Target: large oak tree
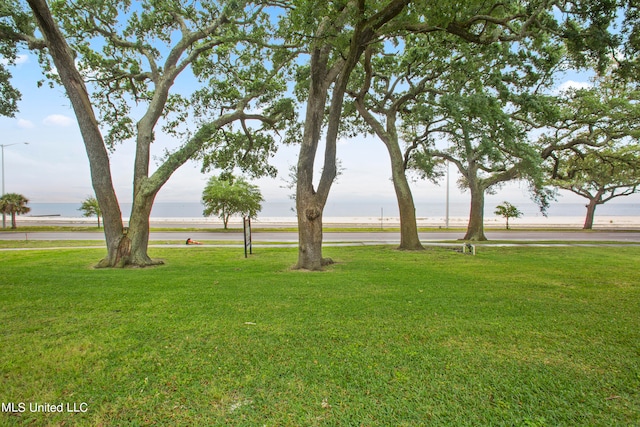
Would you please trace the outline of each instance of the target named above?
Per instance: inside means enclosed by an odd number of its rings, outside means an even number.
[[[401,48],[390,44],[369,47],[363,59],[362,73],[355,76],[351,93],[360,117],[387,147],[392,167],[392,178],[398,201],[401,227],[401,249],[420,249],[416,223],[415,207],[406,174],[410,168],[419,169],[422,175],[436,180],[441,174],[437,166],[445,160],[453,161],[465,177],[464,187],[472,189],[471,235],[483,240],[482,219],[484,192],[496,184],[521,176],[523,170],[533,171],[535,163],[540,163],[537,154],[527,143],[524,126],[519,125],[517,116],[528,117],[539,98],[535,93],[549,81],[548,75],[560,59],[561,47],[538,39],[547,38],[544,29],[537,27],[511,36],[519,38],[519,49],[511,45],[511,38],[471,42],[458,34],[436,33],[408,35],[403,38]],[[437,142],[451,140],[448,149]]]
[[[494,191],[507,181],[518,179],[527,180],[533,189],[539,189],[543,186],[541,167],[542,160],[536,146],[529,140],[528,133],[540,125],[538,118],[548,115],[552,98],[541,92],[551,81],[549,76],[561,59],[563,50],[553,44],[536,49],[521,42],[519,50],[512,46],[496,44],[489,46],[462,47],[455,52],[461,56],[439,82],[436,89],[419,98],[421,102],[405,114],[405,136],[411,143],[407,151],[411,157],[412,166],[429,175],[444,161],[453,163],[461,175],[460,187],[469,191],[471,196],[469,219],[465,240],[486,240],[484,232],[484,199],[487,192]]]
[[[407,25],[410,34],[392,40],[396,43],[383,42],[369,45],[363,59],[363,71],[357,74],[350,93],[355,99],[356,108],[362,118],[388,149],[399,208],[401,227],[401,249],[420,249],[415,220],[415,207],[405,172],[411,166],[419,168],[429,177],[438,178],[437,166],[444,160],[453,162],[463,174],[463,187],[470,190],[472,199],[469,225],[465,239],[483,240],[484,193],[511,179],[525,178],[532,184],[533,196],[544,210],[548,202],[548,195],[541,187],[540,156],[527,140],[527,131],[544,126],[554,108],[550,108],[549,97],[542,95],[543,88],[551,82],[550,75],[561,60],[562,47],[567,46],[573,62],[582,65],[588,62],[603,65],[608,61],[607,53],[617,40],[607,31],[617,8],[613,4],[601,5],[588,2],[548,2],[520,4],[515,2],[509,5],[487,4],[478,8],[465,2],[454,7],[456,17],[445,26],[428,26],[429,18],[423,18],[420,25]],[[436,146],[436,140],[450,140],[450,147]],[[404,153],[400,144],[402,136],[410,142]],[[404,136],[398,130],[398,126],[404,126]]]
[[[598,150],[590,150],[585,153],[579,153],[575,152],[563,159],[562,165],[557,172],[556,178],[552,182],[557,186],[587,199],[586,214],[583,229],[592,230],[597,206],[617,198],[631,195],[640,191],[640,145],[626,145]]]
[[[351,74],[367,45],[387,33],[394,32],[392,21],[403,12],[408,0],[397,0],[369,3],[359,0],[351,0],[346,2],[320,2],[306,1],[294,2],[295,7],[289,16],[288,31],[290,42],[306,46],[310,61],[300,69],[301,79],[307,82],[305,96],[306,110],[296,174],[296,205],[298,222],[299,246],[297,269],[318,270],[330,260],[322,256],[322,215],[332,185],[337,174],[336,149],[346,90]],[[325,147],[322,175],[316,186],[313,179],[316,155],[323,135]]]
[[[229,171],[238,166],[256,175],[274,171],[265,163],[276,147],[273,135],[260,131],[281,129],[292,116],[292,104],[280,98],[285,86],[280,71],[290,61],[274,40],[268,2],[230,1],[184,2],[164,1],[126,2],[83,0],[52,3],[51,9],[45,0],[27,0],[42,39],[35,38],[36,32],[20,32],[20,25],[4,29],[6,37],[42,51],[46,62],[50,59],[56,67],[52,78],[63,85],[74,109],[90,163],[92,184],[104,216],[104,227],[108,253],[100,266],[147,265],[156,263],[148,257],[149,217],[155,196],[174,171],[189,159],[198,156],[204,160],[205,167],[219,167]],[[132,194],[133,204],[128,228],[124,227],[121,211],[112,182],[108,152],[127,140],[133,140],[136,146]],[[162,158],[153,171],[153,143],[162,124],[162,130],[182,142],[162,153],[155,153]],[[199,85],[187,93],[176,91],[174,86],[179,77],[190,72]],[[198,124],[198,130],[186,128],[187,117]]]
[[[336,164],[336,142],[342,118],[345,93],[352,73],[369,45],[394,38],[401,41],[404,34],[448,33],[468,43],[477,44],[489,44],[497,42],[517,42],[530,33],[542,29],[551,37],[561,37],[571,43],[570,52],[578,59],[589,57],[602,60],[606,50],[601,47],[613,43],[607,28],[615,15],[616,4],[587,1],[550,1],[484,2],[468,1],[435,3],[427,1],[380,1],[310,2],[296,1],[289,31],[295,42],[306,45],[311,61],[304,69],[304,75],[308,82],[303,136],[297,171],[297,209],[299,232],[298,268],[320,269],[323,263],[322,248],[322,213],[335,176]],[[314,164],[322,135],[326,139],[322,175],[317,185],[313,181]],[[420,244],[411,239],[413,247]]]
[[[345,93],[352,73],[369,45],[382,42],[386,39],[413,33],[425,34],[442,32],[453,35],[469,43],[487,44],[519,40],[534,27],[551,26],[554,31],[562,31],[554,23],[551,11],[554,2],[540,2],[480,3],[471,0],[453,4],[418,1],[365,2],[355,0],[337,4],[310,2],[299,2],[303,7],[296,8],[292,34],[307,34],[310,38],[305,39],[310,53],[310,65],[306,70],[309,82],[304,132],[297,172],[297,208],[300,246],[297,267],[308,269],[320,269],[323,263],[322,250],[322,214],[335,174],[336,142],[342,117]],[[314,163],[325,123],[325,148],[323,174],[316,188],[312,182]],[[412,242],[416,248],[419,243]]]
[[[640,93],[635,86],[617,78],[618,68],[612,67],[607,74],[595,78],[593,87],[566,91],[558,98],[561,109],[561,114],[556,122],[549,124],[546,132],[540,136],[540,143],[546,146],[542,153],[548,169],[549,184],[572,192],[588,199],[587,212],[583,228],[591,230],[597,206],[618,197],[627,196],[637,192],[640,184],[640,150],[637,142],[640,137]]]

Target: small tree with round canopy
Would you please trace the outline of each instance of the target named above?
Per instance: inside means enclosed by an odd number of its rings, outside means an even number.
[[[264,200],[258,187],[248,183],[243,177],[235,177],[229,174],[223,174],[219,177],[213,176],[209,180],[203,192],[202,199],[205,206],[203,213],[204,216],[208,216],[215,215],[222,219],[224,226],[224,230],[228,228],[229,217],[238,214],[254,218],[261,209],[261,204]]]
[[[509,230],[509,218],[520,218],[523,214],[517,207],[506,201],[505,200],[502,204],[497,206],[494,212],[496,215],[504,217],[506,220],[506,229]]]

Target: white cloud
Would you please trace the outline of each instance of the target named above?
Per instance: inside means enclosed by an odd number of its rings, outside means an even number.
[[[17,55],[15,62],[17,65],[27,63],[29,59],[27,55],[23,54],[19,54],[21,55]]]
[[[19,65],[27,63],[29,59],[28,55],[22,54],[18,54],[20,55],[17,55],[14,61],[14,65]],[[3,57],[4,58],[0,58],[0,64],[5,66],[9,65],[9,61],[8,59]]]
[[[556,92],[559,93],[574,89],[587,89],[592,87],[593,85],[591,83],[587,82],[579,82],[571,80],[568,80],[557,87]]]
[[[35,127],[35,125],[31,121],[24,119],[18,119],[17,124],[18,127],[24,129],[30,129]]]
[[[58,114],[54,114],[46,117],[43,121],[45,125],[62,127],[66,127],[71,125],[75,122],[72,118],[62,115]]]

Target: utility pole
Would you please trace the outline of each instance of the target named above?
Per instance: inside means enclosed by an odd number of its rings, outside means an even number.
[[[449,215],[450,213],[449,208],[450,200],[449,195],[450,197],[449,190],[449,169],[450,163],[447,159],[446,178],[446,205],[445,226],[448,230],[449,226]]]

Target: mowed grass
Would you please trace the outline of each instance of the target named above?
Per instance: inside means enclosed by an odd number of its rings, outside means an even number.
[[[476,257],[441,248],[415,253],[380,247],[325,248],[325,254],[339,262],[324,272],[291,271],[297,255],[295,249],[263,248],[246,260],[239,249],[195,247],[176,249],[152,249],[151,254],[168,262],[161,268],[94,271],[91,267],[103,254],[103,250],[81,249],[0,253],[0,382],[0,402],[26,403],[24,413],[0,413],[0,425],[39,425],[135,426],[139,425],[310,426],[640,426],[640,248],[480,248]],[[87,404],[85,413],[30,412],[30,404]]]

